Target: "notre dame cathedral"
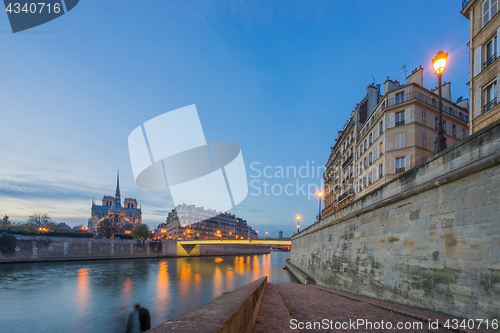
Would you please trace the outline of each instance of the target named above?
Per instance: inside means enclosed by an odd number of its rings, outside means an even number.
[[[102,200],[102,205],[96,205],[92,199],[91,216],[88,223],[88,231],[96,234],[99,223],[106,219],[112,222],[111,223],[115,224],[117,233],[125,233],[125,231],[130,231],[142,222],[142,212],[140,207],[139,209],[135,198],[125,198],[122,208],[121,202],[121,198],[119,184],[119,172],[117,175],[117,185],[115,195],[114,197],[110,196],[104,196]]]

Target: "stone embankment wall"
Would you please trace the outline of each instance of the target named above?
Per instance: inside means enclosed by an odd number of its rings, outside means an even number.
[[[31,236],[11,235],[16,237],[11,249],[8,245],[1,248],[5,251],[0,251],[0,263],[7,262],[47,261],[70,260],[111,259],[135,258],[173,257],[188,256],[234,255],[241,254],[253,254],[270,253],[269,247],[249,245],[232,245],[210,244],[197,245],[193,248],[184,249],[182,245],[176,241],[149,242],[139,243],[135,240],[112,240],[102,239],[51,237],[47,236]]]
[[[463,141],[361,198],[322,221],[311,226],[292,238],[291,263],[311,277],[316,284],[391,301],[435,310],[462,317],[476,319],[500,319],[500,122],[496,122]]]
[[[256,319],[262,302],[264,292],[267,285],[267,277],[265,276],[233,291],[225,293],[217,298],[194,309],[167,321],[147,331],[151,333],[174,332],[179,333],[206,332],[231,333],[237,332],[242,333],[252,333],[254,328]]]

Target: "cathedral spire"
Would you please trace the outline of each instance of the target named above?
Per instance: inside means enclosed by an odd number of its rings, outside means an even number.
[[[115,202],[117,202],[120,206],[121,204],[121,198],[119,186],[119,171],[118,169],[117,176],[117,185],[115,195]]]

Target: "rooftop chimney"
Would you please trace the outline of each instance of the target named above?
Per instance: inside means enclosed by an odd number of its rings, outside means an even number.
[[[400,86],[398,81],[393,81],[389,79],[389,75],[384,83],[384,95],[388,95],[386,94],[396,89]]]
[[[407,77],[407,82],[408,84],[413,83],[423,86],[423,69],[421,65],[419,68],[415,68],[412,72],[412,74]]]

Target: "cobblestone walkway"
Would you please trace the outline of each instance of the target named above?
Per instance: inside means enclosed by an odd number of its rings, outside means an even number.
[[[263,298],[263,302],[256,321],[254,332],[258,333],[291,332],[452,332],[442,327],[435,329],[429,328],[428,320],[438,320],[443,323],[448,319],[454,318],[442,314],[402,305],[377,300],[367,297],[355,295],[327,288],[316,286],[310,286],[294,283],[268,283]],[[320,322],[324,319],[328,319],[328,324],[333,326],[320,329],[308,329],[306,325],[301,329],[292,329],[290,319],[294,319],[307,325],[307,322]],[[366,325],[352,326],[358,320],[372,323],[372,327]],[[485,329],[475,330],[459,330],[457,332],[492,332]],[[339,324],[344,323],[344,330],[340,327],[335,328],[335,323]],[[401,329],[397,329],[397,324],[404,325]],[[384,325],[376,329],[376,325],[380,325],[383,321]],[[392,329],[389,329],[388,325],[392,325]]]

